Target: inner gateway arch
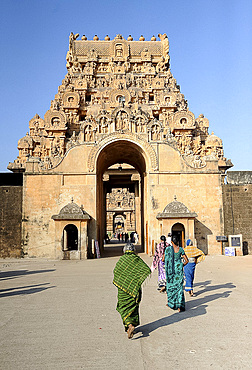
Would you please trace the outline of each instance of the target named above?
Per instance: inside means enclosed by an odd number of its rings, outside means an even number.
[[[171,72],[168,39],[166,34],[154,36],[147,42],[142,35],[136,42],[130,35],[127,39],[118,34],[112,41],[107,35],[102,41],[96,35],[92,41],[71,32],[69,39],[69,49],[67,53],[67,73],[43,119],[37,113],[29,122],[29,131],[18,143],[19,156],[7,168],[14,172],[22,172],[24,177],[23,198],[22,247],[25,255],[52,258],[76,259],[93,258],[94,242],[99,245],[102,254],[106,234],[122,230],[129,233],[134,231],[138,233],[143,252],[151,254],[153,243],[159,240],[161,234],[166,234],[171,231],[179,236],[181,246],[188,237],[207,254],[221,254],[221,246],[216,241],[216,235],[223,235],[222,178],[233,163],[224,157],[222,140],[213,133],[209,134],[209,121],[202,113],[197,117],[189,110],[187,102]]]

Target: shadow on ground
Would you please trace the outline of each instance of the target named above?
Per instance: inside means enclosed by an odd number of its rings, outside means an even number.
[[[3,280],[7,280],[15,278],[22,276],[34,274],[43,273],[51,272],[55,271],[55,269],[51,269],[49,270],[36,270],[32,271],[26,270],[6,271],[4,271],[0,272],[0,281]]]
[[[228,298],[232,291],[233,290],[228,290],[222,293],[217,293],[207,296],[203,298],[197,298],[186,302],[186,311],[180,313],[176,312],[170,316],[167,316],[147,324],[140,326],[135,329],[136,334],[141,333],[141,335],[135,337],[131,340],[136,340],[140,338],[147,337],[155,330],[161,327],[168,326],[170,325],[192,317],[200,316],[206,314],[207,312],[206,308],[208,307],[208,303],[215,300],[224,298]],[[203,294],[203,290],[205,292],[210,291],[218,289],[224,289],[226,288],[231,289],[237,287],[231,283],[222,284],[213,286],[208,286],[212,281],[206,281],[206,282],[194,284],[201,287],[203,286],[206,287],[195,295]],[[170,310],[169,308],[166,309]]]
[[[22,295],[26,295],[31,294],[38,293],[43,291],[55,287],[53,286],[46,286],[50,283],[41,283],[43,284],[38,284],[34,285],[26,286],[12,288],[1,290],[0,291],[0,298],[13,296]]]

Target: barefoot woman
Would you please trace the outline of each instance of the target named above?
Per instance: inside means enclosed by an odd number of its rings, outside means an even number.
[[[122,318],[125,329],[127,332],[129,339],[133,337],[135,327],[139,324],[139,304],[141,300],[141,286],[145,279],[150,275],[151,271],[149,267],[140,257],[136,255],[135,246],[129,242],[124,248],[124,255],[121,256],[115,267],[113,283],[118,289],[118,297],[117,310],[120,314]]]

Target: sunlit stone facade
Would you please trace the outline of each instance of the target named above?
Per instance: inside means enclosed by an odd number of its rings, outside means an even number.
[[[202,115],[195,117],[170,70],[169,42],[165,33],[146,42],[143,36],[136,42],[130,35],[126,40],[119,34],[112,40],[107,36],[101,41],[96,35],[92,41],[71,32],[69,39],[69,49],[67,53],[67,73],[43,119],[36,114],[29,122],[29,131],[18,143],[19,157],[7,167],[13,172],[24,172],[22,237],[24,253],[29,256],[42,256],[50,258],[86,258],[92,255],[92,240],[97,240],[102,252],[105,233],[115,231],[114,219],[122,218],[131,231],[136,229],[144,252],[151,253],[154,243],[158,241],[161,234],[172,232],[179,234],[181,246],[187,238],[193,239],[196,244],[208,254],[221,254],[220,245],[216,241],[216,235],[223,235],[222,177],[232,163],[224,157],[222,140],[213,134],[209,134],[209,120]],[[125,191],[128,204],[119,201],[111,207],[111,195]],[[60,218],[60,211],[67,206],[70,213]],[[174,212],[164,211],[173,208]]]

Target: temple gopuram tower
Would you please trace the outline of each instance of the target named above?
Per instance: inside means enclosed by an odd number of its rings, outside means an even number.
[[[104,238],[108,233],[110,237],[121,228],[126,233],[137,232],[143,251],[150,254],[155,242],[159,241],[160,235],[172,232],[179,236],[181,247],[188,237],[207,254],[221,254],[220,244],[216,242],[216,235],[223,235],[222,177],[233,164],[224,157],[222,140],[209,131],[209,120],[202,114],[197,117],[189,110],[187,102],[170,70],[169,42],[166,34],[154,36],[147,42],[142,35],[137,42],[130,35],[126,40],[119,34],[112,40],[107,36],[101,41],[96,35],[92,41],[71,32],[66,60],[67,73],[43,119],[37,114],[29,121],[29,131],[18,143],[19,157],[7,167],[14,172],[24,172],[22,229],[23,251],[25,255],[51,258],[80,259],[91,257],[95,240],[103,253]]]

